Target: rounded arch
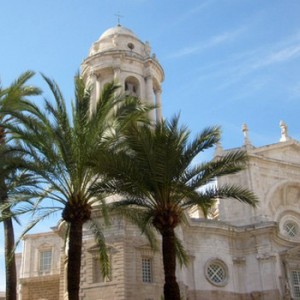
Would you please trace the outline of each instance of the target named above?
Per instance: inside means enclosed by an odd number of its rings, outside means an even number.
[[[266,196],[265,207],[265,211],[268,211],[272,217],[273,220],[278,221],[281,217],[284,212],[291,210],[296,211],[300,213],[299,203],[300,197],[300,181],[282,180],[273,186],[269,191]]]
[[[153,90],[154,92],[159,91],[161,90],[161,86],[158,80],[154,77],[153,80]]]
[[[140,97],[141,86],[140,82],[137,77],[131,76],[129,76],[125,78],[124,83],[124,88],[125,94],[129,96]]]

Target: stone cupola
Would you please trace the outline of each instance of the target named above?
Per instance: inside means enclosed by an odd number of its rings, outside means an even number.
[[[155,54],[151,54],[151,48],[148,42],[143,43],[131,30],[119,25],[105,31],[96,42],[92,45],[87,58],[82,62],[82,75],[85,80],[94,87],[94,102],[99,97],[101,89],[107,82],[115,81],[121,85],[121,91],[131,95],[136,96],[150,103],[158,106],[152,116],[153,121],[162,119],[161,86],[164,79],[164,73],[163,69],[156,58]]]

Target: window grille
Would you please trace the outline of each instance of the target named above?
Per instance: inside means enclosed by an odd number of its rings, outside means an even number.
[[[40,260],[39,269],[41,273],[50,273],[52,261],[52,252],[51,250],[47,250],[45,251],[41,251],[40,254]]]
[[[224,286],[227,284],[228,280],[228,270],[226,264],[222,261],[218,259],[215,259],[208,261],[205,268],[205,274],[208,281],[215,285],[220,286]]]
[[[284,225],[284,229],[288,236],[291,237],[295,237],[297,235],[298,231],[297,224],[293,222],[288,222]]]
[[[294,297],[293,299],[300,299],[300,270],[294,270],[291,272],[292,276],[292,281]]]
[[[152,281],[152,260],[149,258],[143,258],[142,261],[142,281],[145,283],[151,283]]]
[[[225,270],[218,264],[213,263],[209,265],[208,268],[207,272],[210,279],[214,282],[218,284],[223,282],[225,278]]]

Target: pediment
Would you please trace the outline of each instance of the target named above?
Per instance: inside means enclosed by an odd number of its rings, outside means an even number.
[[[99,250],[99,245],[94,245],[90,247],[86,250],[89,252],[98,252]]]
[[[45,242],[39,245],[40,250],[41,249],[46,248],[44,249],[51,248],[52,248],[53,245],[51,243]]]
[[[137,243],[135,246],[136,249],[143,250],[151,250],[151,245],[150,247],[149,243],[145,243],[141,242],[143,243]]]
[[[142,244],[138,244],[135,246],[136,250],[140,252],[143,256],[152,257],[154,255],[154,251],[149,244],[141,243]]]
[[[298,164],[300,163],[300,144],[298,141],[292,140],[288,140],[290,141],[282,142],[278,142],[280,143],[265,146],[251,150],[250,154],[257,156],[263,157],[267,159],[276,160],[289,163]]]
[[[92,245],[93,246],[87,248],[87,251],[91,253],[96,253],[94,252],[98,253],[99,251],[99,245],[96,244]],[[107,243],[106,247],[109,252],[111,252],[115,250],[114,247],[108,244]]]

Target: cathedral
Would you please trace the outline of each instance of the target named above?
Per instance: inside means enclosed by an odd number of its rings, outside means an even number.
[[[255,192],[260,201],[256,209],[236,201],[222,200],[217,204],[209,219],[205,219],[197,209],[188,213],[187,223],[178,228],[177,233],[185,246],[190,259],[189,265],[177,268],[177,278],[183,300],[240,300],[262,299],[267,300],[300,299],[300,143],[289,136],[286,124],[281,121],[279,139],[273,144],[254,148],[249,138],[247,126],[243,124],[244,143],[240,146],[249,154],[249,164],[247,169],[237,174],[217,179],[221,183],[231,182],[246,187]],[[80,296],[82,300],[162,300],[164,279],[161,254],[152,250],[147,241],[136,227],[119,215],[112,215],[110,226],[103,226],[111,264],[111,275],[104,279],[100,271],[97,247],[92,233],[87,226],[84,230],[81,273]],[[113,80],[119,83],[123,92],[140,98],[157,106],[152,115],[153,120],[160,120],[162,116],[161,86],[164,79],[164,71],[148,42],[143,42],[130,30],[120,25],[105,31],[92,46],[87,57],[82,64],[82,75],[86,82],[94,86],[93,97],[95,103],[104,84]],[[65,278],[66,259],[63,240],[64,236],[63,228],[55,227],[49,233],[29,234],[24,238],[22,253],[17,255],[19,272],[18,292],[20,300],[67,300]],[[215,152],[215,157],[227,151],[218,145]],[[101,213],[98,214],[99,222],[103,223]]]

